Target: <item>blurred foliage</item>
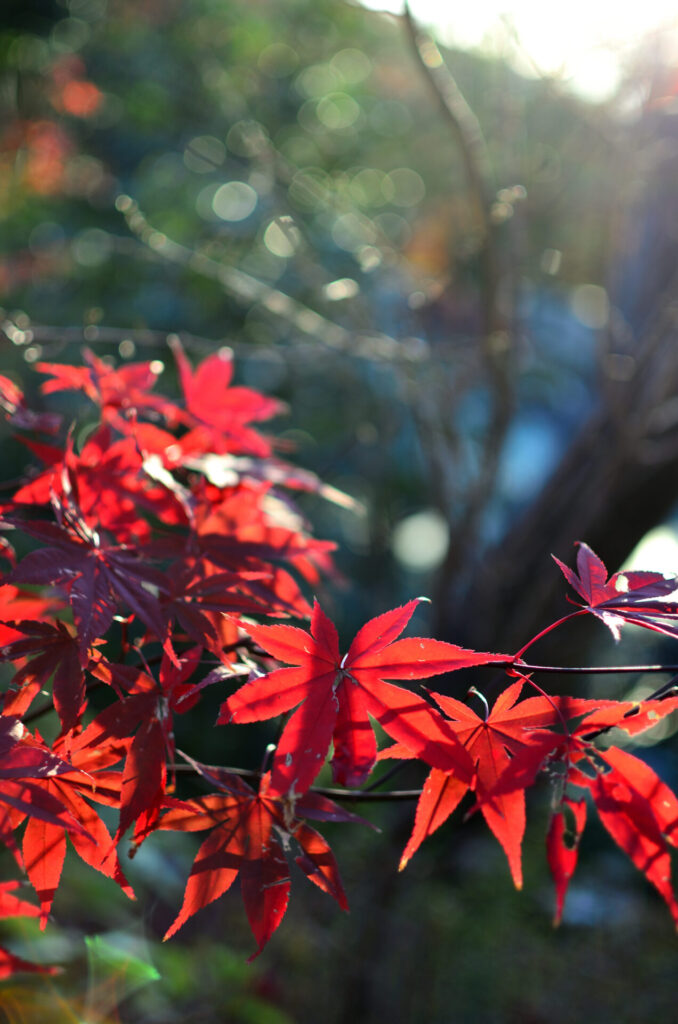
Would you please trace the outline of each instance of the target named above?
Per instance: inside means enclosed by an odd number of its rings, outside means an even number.
[[[255,2],[72,0],[65,5],[32,0],[4,19],[1,86],[0,203],[5,220],[0,255],[0,302],[41,324],[86,325],[89,344],[127,359],[143,350],[138,336],[107,346],[96,331],[103,326],[185,332],[236,348],[244,382],[288,397],[295,414],[286,437],[300,446],[300,459],[365,501],[369,513],[363,521],[335,509],[313,509],[319,533],[339,538],[345,575],[372,581],[369,598],[357,597],[348,629],[396,592],[404,597],[426,585],[426,572],[413,574],[390,557],[391,531],[399,519],[435,504],[427,452],[421,450],[411,397],[442,386],[461,397],[449,409],[452,427],[462,433],[456,472],[460,490],[473,481],[489,413],[486,382],[465,383],[475,358],[482,286],[478,257],[482,228],[467,192],[463,161],[427,91],[397,19],[380,17],[338,0]],[[494,169],[501,246],[516,253],[512,271],[521,275],[521,409],[508,438],[484,535],[494,540],[536,491],[591,401],[594,332],[568,311],[572,288],[584,282],[602,283],[612,211],[629,185],[628,160],[620,160],[613,117],[559,91],[552,83],[521,78],[501,61],[459,52],[451,55],[455,77],[482,125]],[[32,344],[29,335],[6,359],[19,375],[21,359],[78,357],[57,335]],[[164,358],[163,338],[146,339]]]
[[[429,464],[418,435],[412,395],[468,376],[479,326],[481,224],[469,200],[461,155],[442,124],[397,21],[335,0],[4,0],[0,20],[0,300],[16,331],[2,346],[2,371],[22,380],[22,367],[39,359],[77,361],[80,340],[120,359],[166,358],[165,333],[178,331],[197,355],[223,343],[235,348],[242,382],[284,396],[293,410],[281,433],[306,465],[365,502],[365,517],[308,501],[318,534],[340,541],[339,564],[353,588],[328,595],[328,610],[349,629],[381,608],[428,586],[429,574],[392,558],[393,529],[399,521],[434,504]],[[124,906],[101,879],[72,867],[47,935],[16,935],[13,949],[65,964],[61,978],[8,984],[0,990],[0,1021],[121,1021],[265,1024],[399,1021],[578,1024],[585,1015],[620,1023],[670,1019],[676,953],[664,915],[619,858],[608,860],[588,837],[572,914],[559,933],[549,933],[550,893],[542,851],[547,809],[537,807],[527,859],[528,893],[512,893],[499,849],[470,822],[463,843],[453,828],[430,842],[401,878],[395,870],[412,811],[409,807],[375,811],[384,834],[332,835],[354,913],[345,920],[300,886],[281,934],[251,968],[242,961],[250,941],[236,895],[207,910],[169,945],[157,941],[175,912],[194,846],[182,835],[151,840],[129,867],[142,907]],[[643,172],[618,109],[587,106],[549,81],[523,79],[501,60],[456,51],[445,56],[486,137],[497,189],[492,214],[519,281],[519,407],[499,463],[495,496],[483,523],[483,540],[496,539],[537,490],[592,402],[596,339],[611,248],[624,210],[640,190]],[[473,382],[448,414],[461,430],[460,479],[471,478],[487,419],[486,388]],[[3,438],[8,477],[21,471],[21,446]],[[98,935],[87,957],[83,934]]]
[[[243,951],[252,947],[237,891],[202,912],[182,935],[164,944],[157,938],[175,913],[190,856],[186,836],[172,836],[170,843],[151,840],[127,871],[140,897],[140,907],[111,896],[107,881],[69,865],[55,921],[42,939],[22,922],[23,936],[12,935],[12,947],[22,954],[63,963],[63,973],[55,979],[14,980],[0,988],[0,1020],[13,1024],[33,1024],[48,1019],[56,1024],[215,1024],[300,1024],[311,1019],[340,1024],[349,1019],[371,1024],[388,1019],[406,1022],[509,1024],[578,1024],[588,1012],[600,1020],[634,1024],[652,1014],[658,1020],[671,1020],[676,950],[663,907],[647,898],[642,879],[605,842],[598,851],[595,824],[582,847],[582,862],[570,892],[565,923],[557,930],[551,929],[552,887],[542,851],[548,808],[535,801],[525,845],[526,891],[513,891],[502,852],[485,831],[472,828],[462,844],[450,830],[431,838],[402,876],[395,871],[394,834],[404,840],[409,830],[409,809],[383,809],[375,815],[384,829],[382,836],[352,830],[351,843],[342,842],[339,830],[328,838],[338,850],[351,903],[350,915],[339,914],[297,876],[284,930],[257,961],[247,966]],[[81,933],[100,930],[104,922],[106,930],[85,947]]]

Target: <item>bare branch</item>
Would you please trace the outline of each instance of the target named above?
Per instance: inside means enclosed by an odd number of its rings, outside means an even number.
[[[381,333],[361,333],[353,332],[330,320],[286,293],[247,273],[173,240],[151,226],[135,201],[128,196],[119,196],[115,206],[123,215],[130,230],[140,242],[159,258],[186,267],[192,271],[217,282],[227,294],[240,303],[250,306],[256,305],[272,316],[283,321],[300,334],[333,349],[372,359],[400,359],[410,360],[419,358],[419,345],[407,340],[400,341]]]
[[[463,161],[468,184],[485,235],[491,234],[492,229],[489,212],[496,189],[486,144],[477,118],[465,99],[444,60],[436,43],[415,21],[408,4],[405,3],[404,22],[413,53],[449,129],[458,147]]]
[[[498,225],[493,221],[492,211],[496,190],[487,149],[478,120],[465,99],[434,40],[417,25],[406,2],[403,18],[412,52],[441,113],[450,135],[462,158],[469,192],[480,231],[478,251],[481,314],[483,327],[481,341],[492,411],[475,482],[466,488],[464,512],[451,536],[447,560],[442,572],[443,579],[459,574],[464,562],[464,554],[473,547],[478,533],[480,517],[495,483],[500,452],[514,409],[513,367],[510,323],[500,303],[501,268],[497,231]],[[459,502],[450,503],[444,479],[451,470],[452,452],[456,444],[449,428],[435,431],[434,444],[425,446],[427,450],[434,450],[437,473],[433,477],[439,481],[439,502],[451,521]],[[438,408],[435,417],[425,413],[419,415],[420,425],[442,417]],[[422,396],[422,402],[429,400],[429,396]],[[445,410],[450,407],[447,395]],[[451,453],[445,456],[445,446]]]
[[[344,789],[332,787],[311,787],[309,792],[349,802],[388,802],[418,799],[421,795],[421,789],[415,790],[399,790],[380,792],[372,790],[362,790]],[[256,780],[261,778],[262,773],[257,770],[206,765],[206,769],[214,771],[225,771],[237,776]],[[170,770],[179,773],[195,773],[195,769],[190,764],[174,763],[167,766]]]

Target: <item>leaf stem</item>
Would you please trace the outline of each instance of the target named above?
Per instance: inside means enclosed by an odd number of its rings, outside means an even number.
[[[483,703],[485,711],[485,721],[487,721],[490,715],[489,703],[483,693],[478,690],[475,686],[471,686],[467,692],[467,697],[475,696],[478,699]]]
[[[515,660],[520,659],[525,651],[530,648],[533,644],[556,628],[572,618],[579,616],[585,613],[587,609],[581,608],[576,611],[569,614],[557,620],[539,632],[522,647],[515,655]],[[521,665],[520,668],[525,667]]]
[[[522,671],[542,672],[556,674],[607,674],[641,672],[651,673],[656,672],[678,672],[678,664],[672,664],[665,665],[657,664],[626,665],[618,666],[562,666],[540,665],[521,663],[518,668]]]
[[[569,737],[571,734],[568,724],[561,710],[551,695],[544,690],[529,676],[525,676],[521,675],[520,677],[538,692],[544,698],[550,703],[557,715],[563,727],[565,736]]]

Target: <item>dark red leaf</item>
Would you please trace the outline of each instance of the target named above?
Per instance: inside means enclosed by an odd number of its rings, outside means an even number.
[[[678,638],[678,625],[673,625],[670,620],[678,619],[678,580],[653,572],[623,571],[616,573],[608,579],[604,562],[585,544],[579,542],[577,557],[578,575],[556,558],[556,562],[570,584],[585,601],[584,607],[606,624],[615,638],[619,640],[621,627],[626,623],[634,624]]]
[[[159,828],[186,831],[213,829],[198,851],[188,881],[181,910],[164,938],[170,938],[191,916],[226,892],[240,873],[243,899],[250,926],[257,942],[257,950],[250,959],[259,954],[281,921],[286,909],[291,885],[284,849],[292,841],[297,842],[302,852],[296,861],[312,881],[348,909],[335,860],[325,840],[296,816],[302,805],[269,793],[267,776],[262,779],[259,792],[255,793],[242,779],[223,770],[213,771],[202,766],[205,777],[218,783],[222,791],[189,801],[167,811],[160,819]],[[304,800],[316,815],[337,820],[355,820],[325,798],[315,799],[315,795],[307,795]]]

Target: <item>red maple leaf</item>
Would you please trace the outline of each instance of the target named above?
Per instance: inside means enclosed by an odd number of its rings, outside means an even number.
[[[605,751],[597,751],[595,761],[586,763],[585,752],[569,774],[569,781],[590,791],[602,823],[612,837],[664,899],[678,926],[678,906],[671,879],[671,859],[668,845],[678,846],[678,798],[646,762],[619,748],[612,747]]]
[[[0,882],[0,918],[20,916],[39,916],[40,912],[38,907],[21,898],[15,894],[15,890],[20,889],[21,883],[17,880],[9,880],[11,881]]]
[[[579,543],[577,555],[577,574],[554,556],[556,562],[570,584],[585,601],[585,608],[605,623],[615,638],[619,641],[621,627],[626,623],[634,624],[678,638],[678,626],[662,620],[678,619],[678,579],[667,579],[661,572],[621,571],[614,574],[608,579],[607,569],[601,559],[585,543]]]
[[[32,659],[15,673],[11,687],[19,692],[14,699],[11,691],[7,694],[4,706],[5,710],[24,712],[36,694],[47,687],[49,680],[53,677],[52,689],[54,705],[61,721],[63,730],[68,731],[77,724],[86,706],[84,670],[81,664],[78,641],[60,621],[53,626],[47,622],[29,621],[12,623],[17,638],[0,649],[0,661],[15,661],[25,658]]]
[[[267,606],[258,601],[237,592],[252,581],[269,579],[270,575],[267,571],[251,572],[220,572],[210,563],[202,559],[191,563],[178,563],[168,571],[167,580],[170,589],[168,595],[162,598],[161,603],[169,624],[174,617],[191,639],[220,656],[222,645],[217,626],[219,618],[225,613],[252,614],[257,612],[265,614]]]
[[[348,907],[335,859],[325,839],[301,818],[338,821],[363,821],[324,797],[312,793],[293,802],[270,792],[269,773],[262,779],[257,793],[239,777],[221,769],[207,769],[192,762],[221,791],[178,804],[161,818],[159,828],[186,831],[212,830],[198,851],[188,881],[181,910],[164,937],[168,939],[178,931],[192,915],[225,893],[239,874],[246,913],[258,947],[250,961],[260,953],[280,923],[287,907],[291,883],[285,850],[293,840],[301,850],[295,861],[314,884],[334,898],[344,910]]]
[[[564,796],[558,809],[552,816],[547,836],[547,858],[556,889],[556,908],[554,916],[554,925],[558,925],[562,918],[566,893],[569,883],[577,864],[579,843],[586,821],[586,804],[584,800],[576,800],[570,797]]]
[[[277,400],[265,396],[249,388],[231,386],[233,374],[233,353],[226,348],[204,359],[194,372],[178,340],[172,344],[185,401],[185,410],[181,416],[182,421],[191,429],[182,439],[182,446],[203,452],[225,453],[230,452],[265,456],[271,453],[271,443],[247,424],[251,422],[265,420],[284,410],[285,406]]]
[[[292,665],[246,683],[222,705],[218,723],[258,721],[276,716],[298,707],[285,726],[273,761],[271,790],[279,794],[306,792],[321,768],[331,742],[335,745],[332,767],[335,780],[345,785],[360,785],[374,766],[377,750],[369,715],[376,719],[390,736],[405,745],[414,755],[469,782],[472,775],[472,761],[442,717],[423,698],[384,679],[420,679],[470,666],[510,661],[510,656],[471,651],[441,641],[419,638],[398,639],[418,604],[416,600],[369,621],[357,634],[345,657],[340,654],[336,629],[318,605],[314,605],[310,634],[293,626],[245,626],[248,633],[265,650],[279,660]]]
[[[54,776],[69,770],[70,766],[55,755],[43,744],[32,736],[16,716],[2,715],[0,719],[0,779],[35,777],[40,778]]]
[[[525,735],[526,742],[499,777],[494,788],[494,799],[520,794],[533,783],[540,769],[547,768],[555,775],[561,798],[549,830],[547,852],[556,887],[556,922],[561,919],[568,883],[576,865],[576,850],[585,822],[585,813],[569,793],[570,787],[584,788],[590,792],[604,827],[661,894],[678,923],[678,906],[671,882],[671,861],[667,844],[678,845],[678,798],[644,761],[616,747],[601,751],[593,745],[593,739],[615,726],[633,735],[652,728],[660,719],[678,707],[678,698],[645,701],[639,703],[572,699],[567,697],[553,697],[566,732],[555,732],[538,728]],[[563,813],[575,816],[570,845],[566,843]],[[566,719],[582,718],[573,729]]]
[[[77,630],[81,662],[86,665],[89,646],[106,633],[121,602],[128,606],[159,639],[165,636],[165,619],[160,610],[157,594],[165,585],[165,576],[139,557],[139,553],[126,545],[110,544],[86,523],[76,505],[69,499],[65,505],[55,498],[55,507],[60,520],[59,524],[21,521],[21,529],[48,545],[29,553],[5,579],[10,582],[63,586],[68,596]]]
[[[39,372],[50,375],[52,379],[45,382],[41,388],[44,395],[66,390],[76,390],[84,392],[101,410],[104,421],[113,422],[122,430],[126,430],[126,422],[119,413],[152,413],[172,414],[175,408],[167,399],[149,393],[157,378],[159,369],[153,362],[127,364],[117,369],[100,359],[88,347],[82,350],[84,366],[77,367],[63,364],[37,363],[36,368]]]
[[[59,968],[54,966],[41,965],[26,960],[14,954],[0,946],[0,981],[10,977],[16,973],[23,972],[38,973],[52,975],[59,972]]]
[[[114,807],[120,806],[122,780],[120,771],[111,770],[111,766],[120,760],[130,743],[115,736],[104,736],[96,718],[80,735],[67,734],[56,741],[53,748],[55,756],[68,757],[68,770],[40,780],[45,794],[58,801],[67,809],[78,830],[69,829],[62,824],[33,816],[27,822],[23,837],[22,850],[28,876],[40,899],[42,925],[44,926],[60,881],[66,852],[66,829],[75,850],[86,863],[116,882],[131,899],[135,897],[120,867],[113,840],[105,824],[91,805],[90,801]],[[17,815],[14,824],[19,824],[23,815]]]
[[[268,573],[268,579],[251,582],[244,588],[254,599],[265,602],[272,612],[288,612],[304,617],[310,614],[310,607],[288,569],[296,570],[308,583],[317,584],[321,573],[330,574],[333,570],[331,555],[335,543],[317,540],[307,535],[303,521],[274,496],[270,485],[239,485],[217,502],[201,502],[196,511],[192,548],[221,569],[239,572],[250,570]]]
[[[1,584],[0,589],[0,646],[21,638],[21,633],[6,624],[11,621],[42,618],[47,620],[57,608],[62,606],[54,597],[43,598],[34,593],[22,592],[18,588],[8,584]]]
[[[88,833],[64,802],[46,787],[50,780],[71,770],[71,765],[64,759],[48,749],[41,741],[30,734],[16,716],[3,714],[0,718],[0,802],[4,805],[0,810],[0,839],[12,853],[18,865],[23,869],[24,864],[14,836],[14,831],[18,823],[28,816],[31,820],[36,819],[42,823],[86,837]]]
[[[107,529],[120,541],[145,541],[152,531],[138,509],[147,510],[159,519],[173,524],[184,522],[186,517],[180,503],[167,487],[159,486],[145,470],[152,467],[154,458],[163,466],[159,452],[173,444],[173,436],[149,424],[137,424],[133,435],[114,440],[110,427],[104,426],[88,439],[79,454],[75,453],[70,437],[65,449],[27,441],[27,445],[48,467],[16,491],[13,500],[16,505],[47,505],[55,496],[63,502],[71,494],[84,520],[91,529]]]
[[[199,665],[203,649],[201,645],[182,653],[180,658],[163,654],[158,679],[136,667],[111,663],[101,657],[91,671],[97,679],[110,685],[118,692],[125,691],[128,695],[101,711],[87,730],[90,746],[113,741],[125,745],[126,760],[122,775],[119,824],[116,839],[120,838],[133,822],[137,821],[136,838],[153,830],[165,794],[167,779],[167,762],[174,762],[173,716],[189,711],[196,703],[206,680],[192,686],[187,681]]]
[[[42,431],[53,435],[59,430],[61,423],[61,417],[56,414],[35,412],[27,407],[24,395],[20,388],[7,377],[0,375],[0,407],[11,424],[20,429]]]
[[[498,778],[493,791],[496,796],[530,788],[541,770],[562,763],[569,767],[596,749],[591,741],[615,727],[635,736],[654,727],[664,717],[678,709],[678,697],[645,700],[640,702],[574,698],[566,696],[553,696],[549,698],[556,712],[553,724],[563,728],[558,732],[538,727],[526,732],[522,748],[514,751],[510,761]],[[577,725],[571,724],[577,718]]]
[[[497,783],[515,756],[529,745],[530,731],[559,722],[558,712],[552,701],[540,695],[517,703],[523,684],[522,680],[509,686],[498,698],[484,720],[473,709],[453,698],[430,693],[449,719],[449,725],[466,749],[475,767],[475,776],[471,781],[459,779],[449,772],[434,767],[426,781],[418,804],[413,832],[401,858],[401,871],[424,839],[431,834],[446,820],[469,790],[474,792],[485,821],[504,849],[516,888],[522,887],[521,848],[525,825],[525,802],[523,789],[514,788],[507,792],[497,792]],[[411,756],[401,745],[383,751],[382,757]]]

